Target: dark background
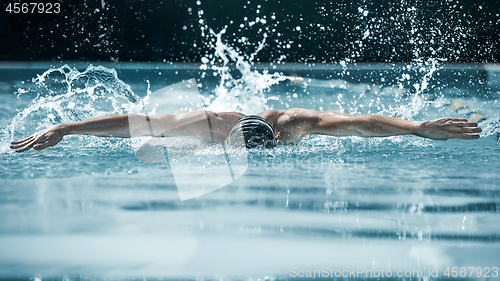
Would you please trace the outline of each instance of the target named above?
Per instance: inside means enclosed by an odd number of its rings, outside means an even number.
[[[265,62],[313,62],[407,62],[437,58],[452,62],[464,62],[491,63],[500,61],[500,4],[495,1],[468,1],[464,0],[432,1],[419,0],[323,1],[253,1],[191,0],[158,0],[138,1],[116,0],[91,1],[87,0],[49,1],[42,2],[60,2],[64,8],[60,15],[9,14],[5,10],[12,1],[4,1],[0,13],[0,60],[7,61],[71,60],[90,61],[140,61],[193,62],[200,61],[203,56],[214,52],[207,44],[214,36],[208,36],[207,26],[217,32],[227,26],[227,30],[222,39],[249,56],[267,33],[266,46],[258,54],[255,60]],[[267,22],[256,21],[257,16]],[[205,37],[201,31],[201,27],[205,28]]]

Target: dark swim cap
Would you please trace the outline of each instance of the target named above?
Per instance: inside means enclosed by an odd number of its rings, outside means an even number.
[[[261,147],[270,148],[274,147],[276,144],[274,135],[272,127],[265,121],[262,117],[254,115],[248,115],[239,120],[237,124],[233,127],[229,135],[229,144],[235,146],[242,146],[241,140],[243,139],[246,147],[247,148]]]

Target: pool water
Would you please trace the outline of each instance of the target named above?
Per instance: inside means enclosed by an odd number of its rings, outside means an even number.
[[[171,279],[293,279],[299,270],[343,270],[356,269],[398,272],[422,270],[424,277],[437,269],[442,279],[447,268],[478,267],[491,269],[500,266],[500,175],[500,147],[495,136],[499,133],[499,91],[475,82],[484,68],[465,66],[436,68],[432,65],[405,78],[409,68],[394,66],[355,66],[348,69],[325,65],[284,67],[260,66],[249,72],[229,68],[230,78],[224,78],[198,66],[180,65],[159,69],[146,64],[139,66],[116,66],[116,77],[111,67],[56,68],[43,79],[28,82],[34,71],[43,76],[50,67],[17,70],[19,77],[5,86],[1,95],[0,194],[0,278],[110,279],[158,278]],[[422,120],[451,116],[464,117],[470,112],[481,112],[487,119],[479,123],[483,130],[480,140],[433,141],[411,136],[372,138],[313,136],[303,139],[298,145],[248,152],[248,170],[233,182],[203,196],[181,202],[172,170],[175,160],[158,163],[143,163],[134,156],[134,140],[71,136],[55,147],[38,152],[15,153],[8,148],[8,143],[55,124],[115,113],[134,112],[136,105],[162,88],[189,78],[196,78],[204,108],[215,110],[239,110],[250,114],[266,108],[282,109],[300,107],[322,110],[337,110],[358,114],[379,114]],[[213,157],[222,155],[220,149],[211,148],[190,156],[190,165],[182,172],[192,186],[202,185],[209,180],[224,180],[222,176],[210,172]],[[466,108],[454,112],[450,105],[457,101],[467,104]],[[466,81],[454,79],[462,73],[474,73]],[[304,77],[300,82],[293,79],[292,74]]]

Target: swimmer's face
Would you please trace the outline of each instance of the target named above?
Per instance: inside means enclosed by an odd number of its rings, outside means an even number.
[[[274,137],[267,135],[249,135],[245,136],[245,134],[242,130],[238,130],[240,131],[234,132],[226,139],[226,144],[232,147],[241,148],[271,148],[276,145],[276,141]]]
[[[273,147],[274,145],[274,139],[270,139],[264,136],[260,136],[258,135],[256,136],[251,136],[247,141],[247,147],[249,146],[253,148],[262,148]]]

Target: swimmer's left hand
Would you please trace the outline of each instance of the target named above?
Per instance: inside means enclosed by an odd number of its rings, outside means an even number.
[[[419,136],[436,140],[441,140],[445,141],[449,139],[479,139],[481,130],[476,122],[470,122],[466,119],[458,118],[443,118],[432,121],[427,121],[421,122],[416,134]]]
[[[15,150],[17,152],[22,152],[28,150],[32,148],[35,150],[42,150],[49,147],[53,146],[57,144],[62,140],[66,133],[62,126],[56,126],[48,130],[40,132],[38,132],[27,138],[19,141],[15,141],[11,142],[10,148]]]

